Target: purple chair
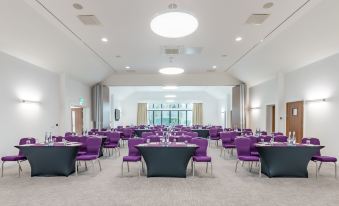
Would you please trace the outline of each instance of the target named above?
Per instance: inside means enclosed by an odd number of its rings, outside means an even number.
[[[235,132],[220,132],[220,136],[222,143],[221,151],[220,154],[221,157],[224,152],[224,156],[225,154],[226,149],[227,151],[231,150],[231,155],[233,155],[233,149],[236,148],[234,142],[235,137],[236,139],[237,133]]]
[[[129,162],[140,162],[142,170],[143,170],[143,164],[139,150],[135,147],[136,145],[144,143],[146,141],[142,138],[134,138],[128,140],[128,146],[129,150],[128,152],[128,156],[124,156],[123,159],[121,167],[121,173],[123,177],[123,165],[125,161],[127,164],[127,168],[129,173]],[[139,167],[139,177],[141,172]]]
[[[150,135],[148,136],[145,138],[143,138],[147,141],[149,138],[149,142],[160,142],[160,136],[154,135]]]
[[[65,135],[65,137],[76,135],[72,132],[66,132]]]
[[[77,176],[78,170],[79,162],[84,161],[85,163],[86,169],[87,167],[86,161],[91,161],[94,169],[94,161],[97,160],[100,170],[100,171],[102,170],[100,162],[99,157],[102,141],[102,138],[90,137],[87,139],[86,146],[86,153],[76,157],[76,169],[75,171]]]
[[[79,147],[79,149],[77,155],[83,155],[87,153],[87,143],[88,137],[86,136],[81,136],[83,137],[78,137],[78,141],[83,144]]]
[[[125,128],[124,130],[123,128],[123,133],[121,137],[121,139],[124,147],[124,142],[127,141],[133,137],[133,129],[129,128]]]
[[[282,132],[272,132],[272,134],[271,132],[272,136],[284,135],[283,134]]]
[[[246,162],[250,162],[250,172],[252,169],[253,162],[259,162],[259,175],[261,178],[261,169],[260,160],[258,156],[252,156],[251,153],[251,139],[244,137],[240,137],[235,139],[235,143],[237,151],[238,157],[238,159],[236,163],[235,172],[237,171],[237,167],[239,162],[242,161],[243,163]]]
[[[5,156],[1,158],[2,162],[2,172],[1,176],[3,177],[4,165],[5,162],[17,162],[18,166],[19,176],[19,178],[22,170],[20,162],[25,161],[26,159],[26,158],[21,151],[20,149],[18,155],[9,156]],[[27,137],[29,138],[21,138],[19,142],[19,145],[30,144],[34,144],[36,143],[36,139],[35,138],[31,138]]]
[[[277,142],[283,142],[281,143],[287,142],[288,138],[287,136],[279,135],[275,136],[274,137],[274,141]]]
[[[181,135],[183,136],[179,136],[177,140],[179,142],[187,142],[185,141],[190,142],[191,142],[192,138],[191,136],[185,135]]]
[[[69,142],[80,142],[79,139],[79,137],[77,136],[65,136],[65,138],[64,139]]]
[[[142,138],[147,138],[149,136],[154,135],[153,132],[142,132],[141,137]]]
[[[218,141],[220,140],[220,136],[218,134],[218,128],[210,128],[209,131],[209,136],[210,142],[211,140],[216,141],[216,146],[218,146]]]
[[[62,142],[64,138],[65,137],[59,136],[52,136],[52,140],[55,142]]]
[[[337,178],[337,168],[336,161],[337,163],[337,158],[329,156],[322,156],[319,149],[315,155],[310,159],[316,163],[316,175],[317,177],[320,171],[321,167],[321,166],[323,162],[328,163],[334,163],[335,171],[335,178]],[[316,145],[320,145],[320,140],[316,138],[303,138],[302,141],[303,144],[306,144],[307,142],[308,139],[310,143],[311,144]],[[319,168],[317,162],[320,162]]]
[[[271,136],[261,135],[260,137],[259,135],[258,142],[270,142],[272,137]]]
[[[189,132],[185,135],[187,135],[193,138],[197,138],[198,137],[198,133],[196,132]]]
[[[206,162],[206,174],[208,171],[208,163],[210,163],[211,167],[211,175],[213,174],[212,171],[212,161],[210,156],[207,156],[207,154],[208,140],[203,138],[194,138],[190,140],[191,144],[195,144],[198,146],[192,159],[192,174],[194,177],[195,165],[198,162]]]
[[[111,132],[107,134],[107,138],[108,142],[106,144],[105,143],[103,147],[107,152],[108,150],[108,154],[110,157],[111,153],[110,155],[110,150],[112,150],[112,155],[114,151],[118,151],[119,157],[120,155],[120,144],[119,146],[120,138],[120,133],[118,132]]]
[[[250,147],[251,155],[254,156],[258,156],[259,158],[259,153],[255,145],[257,142],[258,144],[258,138],[254,136],[248,136],[247,139],[248,137],[251,141],[251,145]]]

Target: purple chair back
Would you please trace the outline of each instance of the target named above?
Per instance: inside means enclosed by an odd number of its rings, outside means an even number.
[[[190,141],[191,144],[196,144],[198,147],[195,152],[194,156],[206,156],[207,154],[208,140],[203,138],[192,138]]]
[[[217,137],[218,135],[218,129],[216,128],[211,128],[210,127],[209,132],[210,137]]]
[[[81,144],[82,143],[83,144],[79,147],[79,151],[86,152],[87,150],[87,141],[89,137],[87,136],[81,136],[83,137],[79,137],[78,140]]]
[[[257,152],[257,147],[256,149],[255,145],[258,141],[257,137],[253,136],[248,136],[247,139],[248,137],[251,141],[251,143],[250,148],[251,152]]]
[[[274,136],[283,135],[283,133],[281,132],[273,132],[272,135]]]
[[[277,136],[275,136],[274,139],[275,142],[287,142],[288,137],[287,136],[279,135]]]
[[[236,138],[237,134],[236,132],[220,132],[220,137],[223,143],[233,143],[235,138]]]
[[[263,139],[263,142],[270,142],[270,141],[272,137],[271,136],[261,135],[263,136],[259,136],[258,141],[261,142],[262,142]]]
[[[73,136],[73,133],[71,132],[66,132],[65,135],[65,137],[72,136]]]
[[[150,135],[145,138],[146,140],[149,139],[151,143],[152,142],[160,142],[160,136],[154,135]]]
[[[143,138],[147,138],[149,136],[153,135],[153,132],[142,132],[141,137]]]
[[[19,141],[19,145],[31,144],[35,144],[36,143],[36,139],[31,137],[24,137],[26,138],[21,138]],[[23,156],[23,154],[21,150],[19,150],[19,156]],[[29,144],[28,142],[29,140]]]
[[[307,140],[310,140],[310,144],[316,145],[320,145],[320,140],[318,138],[306,137],[308,138],[303,138],[302,141],[303,144],[306,144]],[[320,150],[320,148],[314,156],[321,156]]]
[[[128,146],[129,150],[128,152],[128,156],[140,156],[140,152],[139,151],[135,146],[139,144],[141,144],[145,142],[145,139],[141,138],[132,138],[128,140]]]
[[[129,128],[125,128],[123,131],[123,134],[125,138],[132,138],[133,134],[133,129]]]
[[[197,138],[198,137],[198,133],[196,132],[189,132],[185,135],[187,135],[193,138]]]
[[[237,151],[238,156],[250,156],[251,154],[251,139],[243,137],[240,137],[235,139],[235,143]]]
[[[182,136],[178,137],[178,142],[183,142],[188,141],[186,142],[191,142],[192,138],[193,137],[187,136]]]
[[[56,142],[62,142],[62,141],[64,137],[60,136],[52,136],[53,141]]]
[[[120,140],[120,133],[118,132],[111,132],[107,134],[107,138],[109,142],[109,143],[118,144]]]
[[[95,155],[99,156],[100,148],[101,148],[102,140],[101,138],[89,137],[88,139],[87,137],[86,146],[86,150],[87,154],[94,155]]]
[[[79,137],[77,136],[66,136],[64,139],[70,142],[79,142]]]

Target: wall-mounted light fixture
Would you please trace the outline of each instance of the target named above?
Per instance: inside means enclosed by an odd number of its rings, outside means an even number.
[[[260,107],[250,107],[249,110],[260,109],[262,108]]]
[[[325,102],[328,100],[325,98],[320,99],[308,100],[304,100],[305,103],[320,102]]]
[[[39,101],[35,101],[31,100],[21,99],[20,102],[25,103],[32,103],[36,104],[41,103]]]

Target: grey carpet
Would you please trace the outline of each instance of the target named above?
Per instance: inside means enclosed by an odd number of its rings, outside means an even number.
[[[138,164],[131,164],[131,172],[124,177],[120,175],[121,157],[102,158],[103,171],[99,172],[97,164],[94,171],[90,164],[87,172],[82,167],[79,176],[61,177],[30,177],[30,168],[28,162],[23,164],[24,174],[18,179],[17,167],[13,166],[5,168],[5,176],[0,179],[0,205],[4,206],[17,205],[33,206],[40,205],[54,206],[83,205],[98,205],[102,206],[110,205],[127,206],[131,205],[146,206],[187,205],[197,206],[202,205],[207,206],[216,205],[258,205],[262,206],[297,205],[317,206],[322,205],[339,205],[339,182],[333,176],[333,165],[323,165],[319,179],[315,178],[314,164],[310,163],[309,168],[310,178],[306,179],[290,178],[258,178],[257,169],[250,173],[247,166],[239,167],[238,172],[234,174],[235,160],[228,157],[224,158],[219,157],[219,150],[213,146],[208,150],[213,159],[213,178],[205,173],[205,164],[197,164],[196,177],[190,176],[186,179],[174,178],[154,178],[138,177]],[[126,154],[127,150],[122,148],[122,155]]]

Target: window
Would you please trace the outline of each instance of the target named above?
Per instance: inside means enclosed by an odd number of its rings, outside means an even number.
[[[153,125],[175,125],[179,124],[182,125],[186,125],[188,126],[192,124],[192,104],[183,104],[185,103],[177,104],[154,104],[152,103],[147,105],[148,120],[148,124]]]

